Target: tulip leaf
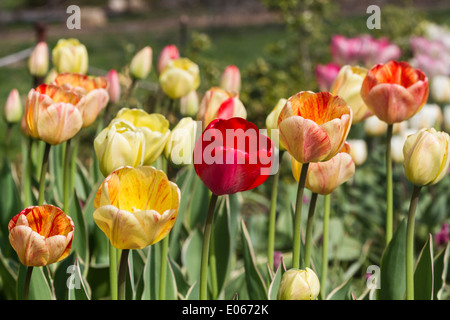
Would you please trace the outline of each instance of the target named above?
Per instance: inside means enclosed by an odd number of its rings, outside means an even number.
[[[193,187],[190,199],[189,209],[187,217],[187,225],[190,231],[199,226],[203,226],[207,215],[207,211],[209,206],[210,192],[209,190],[198,177],[199,176],[195,175]]]
[[[75,262],[75,258],[76,254],[72,251],[70,255],[58,263],[57,269],[55,271],[53,279],[55,290],[55,295],[57,300],[67,300],[69,292],[67,285],[71,276],[69,269],[70,270],[74,266]]]
[[[327,297],[326,300],[352,300],[351,295],[351,287],[352,279],[350,278],[330,292]]]
[[[390,242],[384,252],[382,257],[380,270],[381,284],[378,294],[378,300],[402,300],[404,296],[406,288],[406,263],[405,259],[406,251],[406,218],[399,225]]]
[[[283,267],[280,265],[277,269],[271,282],[269,286],[268,293],[268,299],[271,300],[277,300],[277,296],[279,287],[281,282],[282,276],[284,272]]]
[[[88,237],[86,225],[78,196],[76,191],[74,189],[72,200],[69,207],[69,212],[65,214],[68,214],[72,219],[74,224],[75,230],[73,238],[72,250],[77,253],[78,257],[85,263],[89,263],[89,252]]]
[[[54,298],[48,280],[44,274],[43,267],[31,267],[33,268],[30,281],[28,300],[51,300]],[[21,300],[23,299],[25,279],[28,267],[21,264],[19,270],[17,285],[17,289],[18,299]]]
[[[80,268],[80,263],[76,257],[74,264],[70,266],[67,270],[69,277],[66,283],[68,290],[68,300],[90,300],[89,288],[87,286],[82,275],[82,272]]]
[[[174,278],[176,282],[176,286],[177,288],[178,294],[184,297],[186,296],[190,288],[190,286],[187,282],[179,265],[174,261],[170,255],[169,256],[169,260],[171,268],[172,269]]]
[[[444,287],[446,282],[445,275],[446,271],[448,268],[450,249],[450,244],[447,244],[446,248],[441,251],[434,259],[434,292],[433,296],[440,300],[441,298],[441,292]]]
[[[187,279],[190,284],[199,279],[201,262],[201,255],[203,244],[203,234],[198,229],[194,229],[189,235],[185,241],[183,246],[181,255],[182,263],[186,268]]]
[[[241,233],[243,245],[243,250],[244,266],[246,274],[245,278],[246,282],[248,295],[251,300],[267,300],[267,289],[264,281],[256,265],[255,256],[248,231],[243,220],[241,220]]]
[[[17,276],[14,272],[11,267],[8,263],[8,259],[3,256],[0,250],[0,280],[1,278],[0,292],[3,292],[7,300],[12,300],[16,298],[16,288]]]
[[[433,252],[432,238],[430,234],[427,240],[419,255],[414,274],[414,299],[419,300],[433,300],[434,287]]]

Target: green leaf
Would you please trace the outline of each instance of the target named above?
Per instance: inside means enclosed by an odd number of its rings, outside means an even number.
[[[176,284],[178,294],[184,297],[186,296],[190,288],[190,287],[186,280],[180,267],[172,258],[169,253],[169,260],[170,264]]]
[[[54,297],[48,281],[43,271],[43,267],[32,267],[33,269],[30,281],[28,300],[52,300]],[[24,287],[25,279],[28,267],[21,264],[19,270],[17,285],[17,289],[18,299],[21,300],[23,299]]]
[[[190,198],[189,210],[187,216],[185,216],[187,224],[187,227],[191,230],[203,225],[207,215],[207,211],[209,206],[210,192],[209,190],[198,177],[199,176],[195,175],[194,180],[192,192]]]
[[[428,239],[421,251],[418,259],[414,273],[414,300],[433,300],[433,288],[434,284],[433,259],[433,251],[432,238],[430,234]]]
[[[433,296],[440,300],[441,298],[441,294],[442,290],[445,286],[446,281],[445,277],[446,271],[448,268],[450,249],[450,244],[447,244],[447,247],[440,252],[434,259],[434,292]]]
[[[248,231],[243,220],[241,220],[241,233],[243,245],[243,254],[245,271],[246,275],[245,278],[247,286],[247,290],[250,300],[267,300],[267,289],[264,281],[257,267],[255,260],[255,256]]]
[[[5,258],[0,251],[0,268],[1,290],[5,295],[5,296],[8,300],[12,300],[16,298],[17,292],[16,294],[16,290],[17,274],[16,276],[8,263],[8,259]]]
[[[326,299],[327,300],[352,300],[351,293],[351,285],[352,279],[350,278],[342,284],[330,292]]]
[[[69,207],[70,208],[68,213],[66,212],[72,219],[75,227],[75,230],[73,240],[72,249],[84,263],[89,264],[89,244],[87,230],[85,221],[83,213],[81,208],[79,199],[75,190]]]
[[[275,273],[275,274],[269,286],[268,293],[268,299],[271,300],[277,300],[277,296],[279,287],[281,282],[282,276],[284,272],[283,267],[280,265]]]
[[[80,268],[80,264],[78,259],[76,257],[74,264],[69,267],[67,271],[69,275],[69,277],[66,283],[68,290],[68,300],[90,300],[89,288],[85,282]]]
[[[182,258],[182,265],[185,266],[188,282],[192,284],[195,281],[199,279],[201,266],[201,256],[203,244],[203,235],[197,228],[190,233],[183,246],[182,251],[181,260]]]
[[[378,300],[402,300],[404,296],[406,288],[406,263],[405,259],[406,251],[406,219],[404,219],[398,227],[391,240],[384,252],[382,257],[380,270],[381,286],[378,295]]]

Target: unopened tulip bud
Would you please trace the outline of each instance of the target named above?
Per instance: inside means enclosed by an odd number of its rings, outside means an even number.
[[[168,45],[163,48],[159,56],[157,70],[158,68],[158,73],[161,73],[167,65],[169,61],[178,59],[180,56],[178,48],[175,45],[171,44],[173,45]]]
[[[234,65],[230,65],[225,68],[225,69],[222,74],[221,78],[220,87],[227,91],[232,92],[239,93],[241,88],[241,77],[239,68]]]
[[[133,78],[142,80],[146,78],[151,71],[152,61],[152,47],[146,46],[138,52],[136,54],[133,58],[130,64],[130,74]]]
[[[108,90],[109,97],[109,101],[112,103],[119,101],[121,93],[121,88],[117,71],[115,69],[111,69],[108,73],[106,77],[108,81],[109,85]]]
[[[88,67],[88,53],[86,47],[76,39],[60,39],[55,46],[52,51],[52,60],[55,67],[58,73],[68,72],[71,73],[79,73],[86,74]]]
[[[444,132],[438,132],[432,128],[430,129],[422,129],[414,134],[408,136],[403,147],[405,175],[410,182],[417,186],[423,186],[435,184],[444,178],[448,171],[450,162],[449,151],[450,136]]]
[[[9,94],[6,102],[4,110],[4,114],[5,120],[9,123],[15,123],[20,121],[22,117],[23,111],[23,109],[18,90],[16,89],[12,89]]]
[[[166,67],[162,72],[159,78],[159,81],[161,88],[166,95],[172,99],[178,99],[186,95],[193,90],[197,89],[200,83],[199,68],[197,64],[186,58],[180,58],[178,59],[169,61]]]
[[[180,120],[170,133],[169,138],[165,146],[164,155],[169,162],[174,166],[178,167],[192,163],[192,156],[195,144],[197,140],[196,135],[198,126],[198,122],[189,117],[185,117]]]
[[[190,116],[192,117],[196,115],[198,111],[199,107],[199,99],[198,94],[196,90],[193,90],[186,95],[180,98],[180,113],[185,116]]]
[[[49,63],[49,53],[48,46],[46,42],[39,42],[34,49],[28,61],[28,68],[31,75],[38,77],[44,77],[48,71]]]
[[[295,269],[291,269],[285,272],[282,277],[277,296],[277,300],[315,300],[320,292],[320,283],[318,278],[314,271],[308,268],[305,270]]]
[[[350,154],[356,166],[359,166],[363,164],[366,160],[368,155],[367,144],[365,140],[363,139],[350,139],[352,140],[347,140],[350,146]]]
[[[275,142],[280,140],[278,139],[274,139],[273,135],[272,130],[278,130],[278,118],[280,113],[287,101],[287,99],[281,98],[266,119],[266,127],[268,131],[269,138],[270,138]],[[285,150],[284,145],[283,147],[280,143],[277,147],[281,150]]]

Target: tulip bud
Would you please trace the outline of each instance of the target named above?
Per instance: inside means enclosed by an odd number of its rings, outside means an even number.
[[[5,105],[4,112],[4,116],[5,120],[9,123],[15,123],[21,120],[23,112],[22,104],[20,98],[19,93],[17,89],[12,89],[9,94]]]
[[[133,58],[130,64],[130,75],[135,79],[139,79],[141,80],[146,78],[151,71],[152,61],[152,47],[146,46],[138,52],[136,54]]]
[[[266,122],[266,127],[268,131],[269,138],[276,143],[280,139],[273,137],[272,129],[273,130],[278,130],[278,118],[280,113],[287,101],[287,99],[281,98],[268,116],[267,115]],[[280,150],[284,150],[285,149],[280,142],[278,146],[277,146]]]
[[[444,178],[448,171],[450,162],[449,151],[450,136],[444,132],[438,132],[432,128],[430,129],[423,129],[407,137],[403,148],[404,160],[404,168],[407,179],[416,186],[423,186],[435,184]]]
[[[198,127],[198,123],[191,118],[187,117],[181,119],[178,123],[172,130],[170,134],[164,150],[164,155],[169,162],[176,167],[179,167],[188,164],[192,163],[192,156],[195,144],[197,140],[196,135]]]
[[[41,77],[45,76],[48,71],[49,61],[49,55],[48,46],[46,42],[39,42],[34,49],[28,61],[28,67],[30,74],[37,77]]]
[[[241,77],[239,68],[234,65],[230,65],[225,68],[225,69],[222,74],[221,78],[220,87],[227,91],[232,92],[239,93],[239,92],[241,88]]]
[[[450,77],[443,75],[437,75],[432,78],[430,88],[430,94],[433,99],[434,100],[439,103],[441,103],[450,102]]]
[[[186,95],[180,98],[180,113],[185,116],[191,116],[191,117],[195,116],[198,111],[199,107],[199,99],[198,94],[196,90],[193,90]]]
[[[109,101],[112,103],[119,101],[121,93],[121,88],[117,71],[115,69],[111,69],[108,73],[106,77],[108,81],[109,85],[108,90],[109,97]]]
[[[367,144],[365,140],[361,139],[350,139],[352,140],[347,140],[350,146],[350,154],[356,166],[359,166],[363,164],[366,160],[368,155]]]
[[[164,70],[167,65],[169,61],[178,59],[180,56],[178,49],[175,45],[166,45],[162,50],[159,56],[157,69],[158,67],[158,73],[160,73]]]
[[[277,300],[315,300],[320,292],[320,283],[318,278],[314,271],[307,267],[306,270],[295,269],[291,269],[285,272],[282,277],[277,296]]]
[[[169,61],[166,67],[162,72],[159,78],[160,86],[164,93],[172,99],[178,99],[186,95],[193,90],[197,89],[200,83],[199,68],[197,64],[186,58],[181,58]]]
[[[86,74],[88,67],[88,53],[86,47],[82,44],[76,39],[60,39],[55,46],[52,51],[52,57],[53,63],[58,73],[68,72],[71,73],[79,73]]]

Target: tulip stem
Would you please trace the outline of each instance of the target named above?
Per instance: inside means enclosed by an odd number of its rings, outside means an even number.
[[[386,215],[386,246],[392,238],[393,232],[393,191],[392,170],[391,147],[391,141],[393,129],[393,124],[388,124],[387,132],[386,147],[386,193],[387,191],[386,198],[387,202]]]
[[[118,298],[118,287],[117,266],[117,250],[110,242],[109,245],[109,259],[110,267],[109,265],[110,285],[110,290],[111,300],[117,300]]]
[[[213,217],[218,196],[212,193],[210,200],[208,211],[204,227],[203,245],[202,252],[201,260],[200,281],[200,300],[207,300],[207,288],[208,262],[210,241],[212,224]]]
[[[321,284],[321,294],[323,301],[326,296],[326,284],[328,268],[328,250],[329,230],[330,208],[330,194],[325,195],[324,204],[323,230],[322,243],[322,261]]]
[[[49,159],[49,157],[50,149],[51,145],[47,143],[45,145],[45,149],[43,159],[40,175],[39,194],[38,201],[38,205],[42,205],[44,204],[45,196],[45,176],[46,176]]]
[[[160,300],[165,300],[165,295],[167,267],[168,243],[169,245],[169,235],[168,235],[162,240],[161,253],[160,278],[159,297]]]
[[[70,145],[71,139],[69,139],[66,143],[65,149],[64,164],[64,171],[63,200],[63,211],[67,214],[68,214],[69,208],[69,200],[70,196],[69,193],[70,177],[69,173],[70,161]]]
[[[121,257],[120,261],[118,279],[118,296],[119,300],[125,300],[126,284],[126,277],[128,262],[129,249],[123,249],[121,253]]]
[[[24,285],[23,298],[24,300],[28,300],[29,290],[31,279],[33,268],[33,266],[28,266],[25,280]]]
[[[300,253],[301,231],[301,221],[302,205],[304,188],[306,180],[307,170],[308,172],[309,163],[303,164],[298,185],[295,214],[294,221],[294,236],[292,264],[292,267],[298,269],[300,266]]]
[[[32,139],[29,137],[27,137],[27,142],[23,141],[22,146],[24,156],[23,157],[23,166],[24,170],[23,179],[23,191],[24,207],[28,207],[32,205],[31,180],[31,157]]]
[[[415,212],[417,207],[421,186],[414,186],[411,199],[409,210],[407,225],[406,251],[406,300],[414,300],[414,234],[415,216]]]
[[[308,216],[307,221],[306,237],[305,242],[305,267],[311,268],[310,267],[311,244],[312,233],[312,229],[314,217],[315,210],[318,194],[313,192],[310,201]]]
[[[269,267],[273,270],[274,268],[274,248],[275,234],[276,212],[277,202],[278,188],[278,184],[280,171],[279,169],[275,175],[274,174],[271,195],[271,202],[270,211],[268,233],[269,231],[268,238],[268,249],[267,254]]]

